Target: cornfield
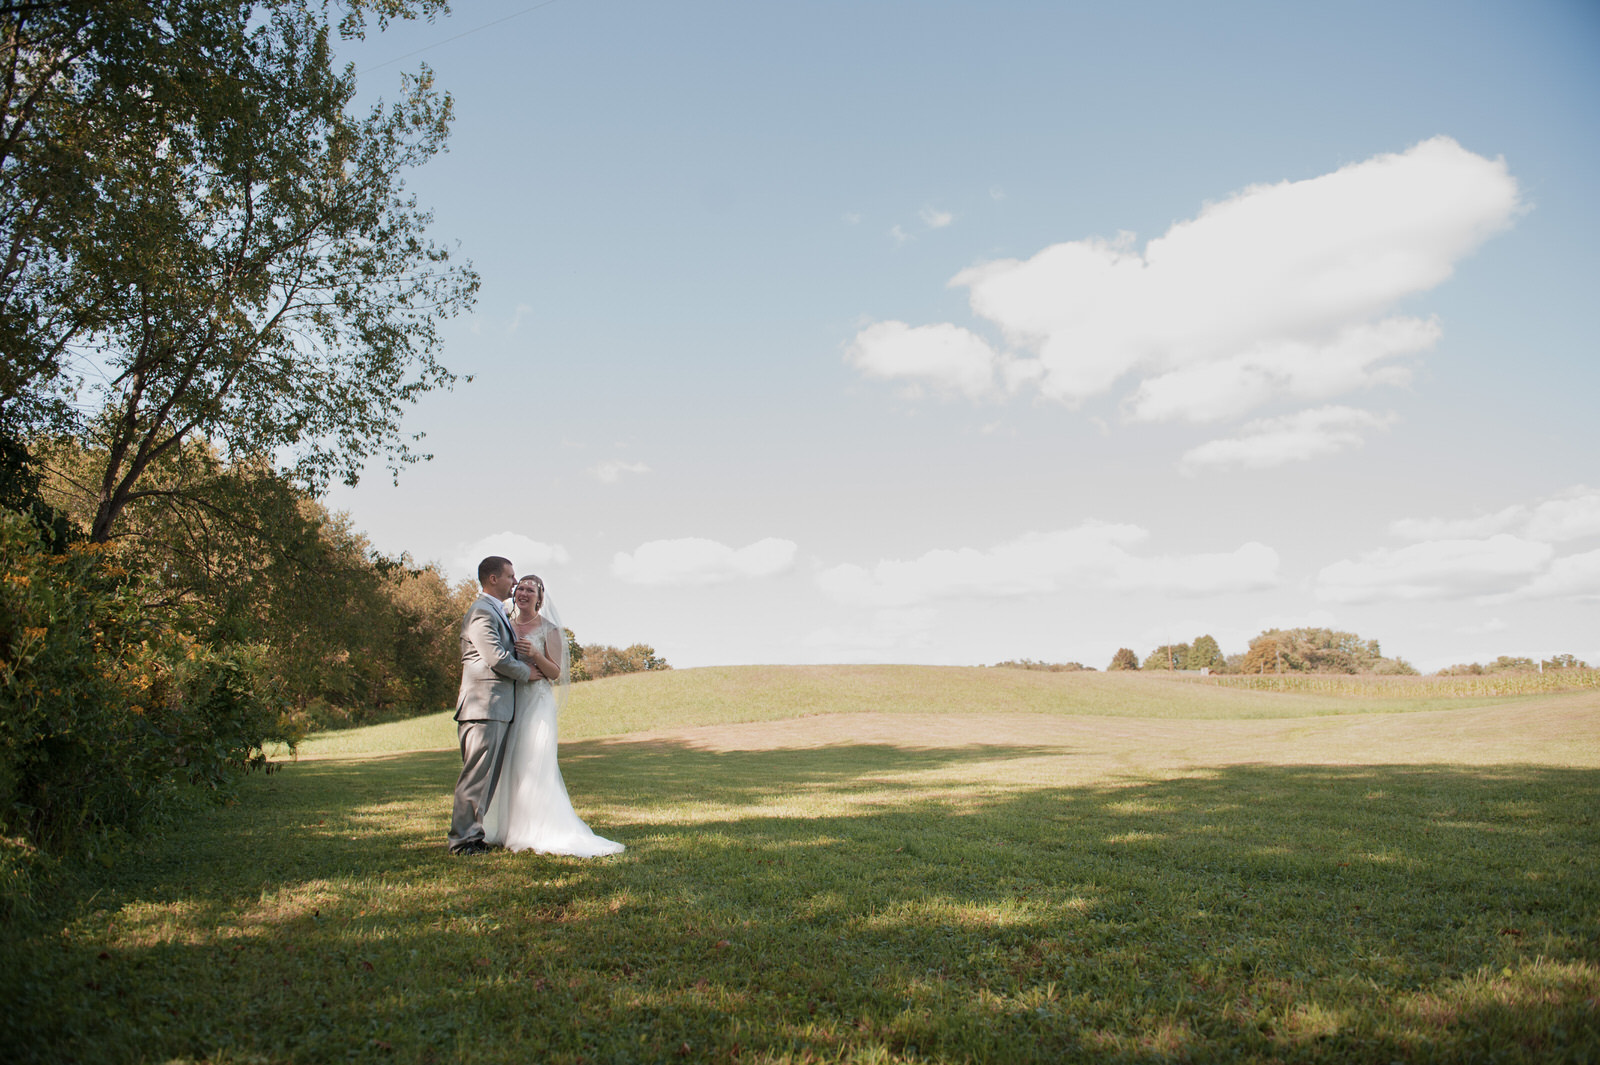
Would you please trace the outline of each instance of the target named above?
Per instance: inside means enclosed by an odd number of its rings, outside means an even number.
[[[1511,696],[1600,688],[1600,669],[1561,669],[1542,672],[1512,672],[1496,674],[1423,677],[1331,674],[1176,675],[1174,679],[1247,690],[1308,693],[1364,697],[1460,697]]]

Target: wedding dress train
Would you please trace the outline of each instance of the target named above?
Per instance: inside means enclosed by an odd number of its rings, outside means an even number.
[[[550,681],[542,680],[517,684],[517,709],[507,737],[507,747],[501,774],[483,821],[487,843],[515,851],[531,850],[537,853],[591,857],[622,852],[625,845],[596,835],[573,810],[557,761],[557,733],[558,705]]]

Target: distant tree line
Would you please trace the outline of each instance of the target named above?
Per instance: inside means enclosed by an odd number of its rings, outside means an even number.
[[[995,663],[994,668],[1008,668],[1037,671],[1059,672],[1094,671],[1094,667],[1089,667],[1077,662],[1054,663],[1025,658]]]
[[[1354,633],[1311,627],[1266,630],[1251,640],[1246,652],[1225,656],[1214,636],[1200,635],[1191,642],[1160,645],[1141,660],[1133,649],[1119,648],[1108,666],[1108,670],[1155,670],[1206,671],[1213,673],[1270,673],[1417,674],[1417,670],[1402,658],[1384,656],[1377,640],[1366,640]]]
[[[622,648],[601,644],[581,645],[571,629],[565,629],[570,659],[571,678],[573,682],[595,680],[610,676],[637,672],[669,670],[673,668],[650,645],[638,643]]]
[[[1559,654],[1537,662],[1530,657],[1499,656],[1491,662],[1458,664],[1447,667],[1438,671],[1440,675],[1489,675],[1505,673],[1528,673],[1555,670],[1589,668],[1588,663],[1571,654]]]

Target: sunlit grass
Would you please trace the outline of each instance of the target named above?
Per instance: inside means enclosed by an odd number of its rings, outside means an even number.
[[[1229,679],[1142,672],[1089,672],[1055,673],[995,668],[864,665],[860,666],[728,666],[626,675],[575,685],[562,722],[562,737],[573,740],[644,731],[676,730],[696,726],[787,720],[799,716],[862,713],[1026,713],[1170,719],[1237,720],[1451,709],[1469,705],[1497,705],[1517,697],[1536,698],[1540,692],[1473,693],[1463,684],[1483,678],[1445,678],[1462,683],[1452,688],[1420,688],[1408,678],[1333,678],[1323,689],[1236,691],[1212,681]],[[442,749],[456,745],[455,726],[449,711],[351,732],[334,732],[311,737],[301,747],[302,756],[343,755],[378,750]]]
[[[1580,1061],[1599,1057],[1600,751],[1593,741],[1600,705],[1590,694],[1445,712],[1325,717],[1293,700],[1276,718],[1242,698],[1243,718],[1002,713],[960,716],[946,706],[737,723],[567,742],[562,763],[576,806],[598,831],[629,844],[623,856],[589,861],[503,854],[452,860],[441,846],[458,759],[451,749],[310,760],[250,781],[239,805],[212,811],[118,867],[95,892],[70,902],[62,927],[6,944],[4,1042],[18,1060],[235,1061],[1061,1061],[1065,1060]],[[1533,716],[1560,718],[1498,763],[1471,736]],[[348,738],[376,752],[399,735],[367,729]],[[666,675],[641,679],[636,690],[672,703]],[[939,670],[924,685],[935,704],[949,676]],[[1323,748],[1345,764],[1315,764]]]

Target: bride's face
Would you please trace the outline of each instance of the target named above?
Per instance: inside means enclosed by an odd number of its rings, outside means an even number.
[[[516,585],[513,595],[514,601],[519,611],[526,614],[531,614],[537,611],[542,604],[542,591],[536,583],[530,580],[523,580]]]

